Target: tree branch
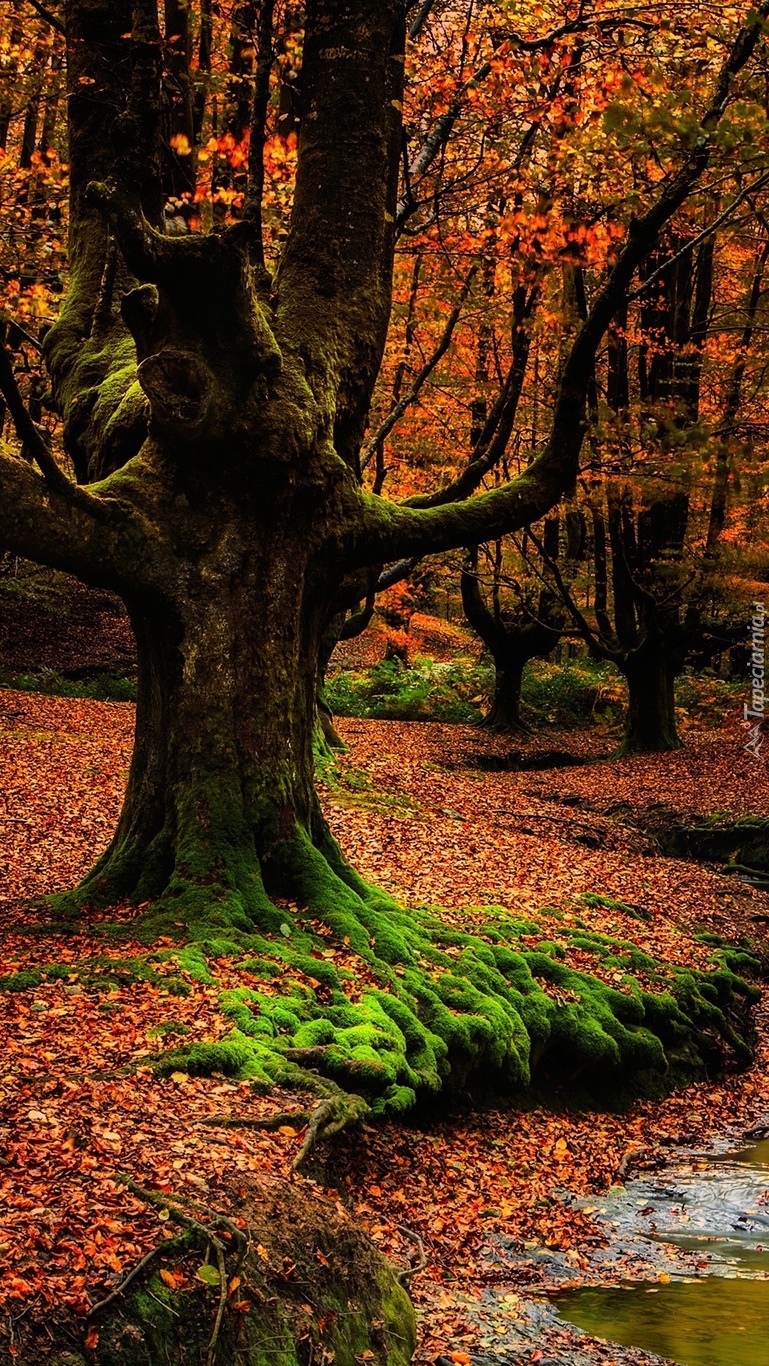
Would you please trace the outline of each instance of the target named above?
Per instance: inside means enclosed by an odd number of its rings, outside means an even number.
[[[369,443],[361,457],[360,466],[362,472],[367,468],[377,449],[410,406],[415,402],[425,382],[447,351],[477,271],[477,263],[474,262],[466,278],[456,304],[448,318],[442,335],[435,349],[415,377],[411,387],[405,395],[393,406]]]
[[[411,41],[415,41],[419,36],[435,4],[435,0],[423,0],[418,12],[411,24],[408,31],[409,37]]]
[[[111,299],[105,299],[102,288],[111,242],[101,205],[87,196],[90,182],[110,180],[153,223],[160,223],[162,212],[160,117],[161,52],[156,0],[66,0],[68,142],[70,182],[69,248],[69,286],[59,317],[45,338],[44,351],[56,401],[64,420],[64,442],[80,479],[87,481],[135,455],[147,431],[142,425],[141,398],[129,413],[127,404],[117,424],[112,421],[130,386],[130,378],[105,390],[104,383],[119,370],[125,376],[129,338],[114,301],[131,282],[121,261]]]
[[[657,201],[639,218],[631,223],[626,242],[577,334],[565,362],[556,400],[550,438],[544,451],[519,477],[495,490],[461,504],[427,509],[391,505],[376,496],[361,493],[362,517],[348,547],[347,568],[434,553],[494,539],[538,521],[575,480],[586,424],[586,397],[598,348],[617,310],[624,301],[635,270],[658,240],[659,233],[688,197],[710,161],[712,136],[728,103],[733,79],[749,60],[764,29],[764,20],[769,11],[769,0],[762,0],[753,22],[738,33],[716,81],[715,91],[701,120],[702,134],[679,171],[667,181]]]
[[[0,444],[0,545],[14,553],[77,576],[94,585],[119,591],[127,589],[146,589],[148,584],[169,575],[169,567],[159,563],[151,527],[145,527],[140,516],[128,505],[110,496],[109,481],[102,484],[98,495],[77,490],[88,502],[52,487],[27,461],[16,458]],[[93,504],[102,502],[102,508],[96,516]]]
[[[65,25],[39,0],[27,0],[27,2],[42,19],[59,34],[65,35]]]
[[[528,533],[538,550],[543,563],[550,570],[560,598],[572,617],[576,626],[592,653],[617,663],[622,658],[621,651],[616,651],[594,632],[586,618],[579,608],[563,578],[558,565],[547,553],[545,548],[529,526]],[[544,584],[552,591],[552,587],[543,576],[538,574]],[[538,572],[534,566],[534,573]]]
[[[537,282],[526,297],[524,290],[520,292],[520,307],[517,299],[513,323],[513,353],[511,365],[502,390],[480,434],[469,462],[451,483],[431,494],[417,495],[403,501],[405,506],[420,508],[440,507],[448,503],[463,501],[476,491],[485,476],[500,462],[506,451],[513,429],[528,364],[530,341],[527,325],[540,296],[541,286]]]
[[[45,433],[33,420],[23,400],[16,381],[10,356],[5,344],[0,340],[0,391],[4,398],[21,445],[23,455],[37,464],[49,487],[97,520],[104,520],[113,514],[104,502],[94,497],[69,479],[53,458]]]
[[[737,207],[749,196],[769,184],[769,172],[766,172],[750,185],[743,188],[723,211],[692,239],[688,240],[682,248],[672,256],[666,258],[663,263],[652,272],[637,289],[630,292],[627,296],[627,303],[634,301],[641,296],[678,261],[696,248],[715,233],[723,223],[729,219]]]
[[[308,4],[302,77],[302,111],[295,192],[289,235],[277,276],[279,340],[302,354],[310,386],[334,420],[336,449],[352,467],[356,462],[372,392],[383,353],[391,305],[394,222],[401,140],[405,45],[404,0],[313,0]]]
[[[269,280],[265,265],[262,212],[262,205],[264,189],[264,151],[266,140],[271,75],[273,60],[273,29],[275,0],[262,0],[259,16],[258,31],[258,47],[248,161],[248,180],[244,206],[244,217],[252,229],[250,242],[251,256],[257,270],[267,286]]]
[[[447,109],[439,117],[422,144],[413,162],[407,165],[406,190],[399,200],[396,218],[396,235],[402,234],[409,219],[419,206],[412,189],[413,180],[423,176],[448,142],[470,92],[485,81],[493,70],[492,62],[488,61],[481,64],[470,78],[462,85]],[[560,38],[579,31],[586,26],[583,2],[576,17],[537,39],[528,41],[515,33],[508,34],[509,41],[524,52],[539,52],[553,46]],[[425,8],[429,11],[432,2]]]

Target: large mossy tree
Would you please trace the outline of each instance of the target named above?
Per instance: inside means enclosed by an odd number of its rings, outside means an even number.
[[[0,379],[21,439],[21,452],[0,451],[0,544],[120,594],[130,615],[140,653],[136,740],[122,815],[111,845],[69,900],[70,906],[152,901],[178,926],[202,919],[242,932],[280,929],[286,917],[274,900],[288,897],[348,939],[353,950],[381,965],[417,961],[430,935],[410,945],[396,906],[359,879],[329,834],[313,785],[313,733],[319,651],[344,580],[370,567],[480,543],[538,521],[574,483],[585,426],[585,399],[597,350],[639,266],[708,166],[716,128],[762,32],[757,17],[737,36],[703,113],[699,134],[646,212],[636,218],[563,362],[547,446],[519,477],[485,494],[474,493],[471,468],[464,501],[397,504],[363,490],[358,459],[389,322],[399,172],[407,13],[406,0],[309,0],[306,10],[297,173],[290,230],[275,274],[265,270],[259,195],[262,102],[257,97],[251,175],[242,221],[209,235],[168,236],[162,231],[161,52],[156,0],[65,0],[71,190],[69,287],[59,318],[45,340],[46,357],[75,483],[62,471],[19,398],[6,356],[0,358]],[[493,1054],[522,1048],[525,1030],[498,966],[473,958],[476,986],[449,981],[440,1004],[430,983],[414,980],[407,1011],[388,998],[387,1012],[435,1085],[434,1033],[451,1053],[459,1009],[467,1009]],[[327,1036],[313,1027],[306,1042],[311,1063]],[[415,1020],[432,1011],[432,1034]],[[627,1047],[639,1041],[622,1026]]]

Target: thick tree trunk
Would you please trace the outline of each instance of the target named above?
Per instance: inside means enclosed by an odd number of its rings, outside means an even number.
[[[271,902],[272,895],[313,900],[308,887],[329,858],[343,878],[348,875],[325,825],[313,785],[313,737],[318,639],[324,612],[315,592],[319,576],[302,557],[298,527],[278,534],[236,532],[230,527],[207,555],[183,569],[184,594],[176,601],[129,603],[140,658],[135,748],[121,820],[111,845],[76,894],[78,901],[112,904],[124,897],[140,903],[161,899],[184,920],[216,906],[227,924],[274,926],[282,919]]]
[[[529,731],[520,719],[520,710],[522,679],[526,660],[517,657],[499,656],[495,661],[495,673],[494,692],[490,709],[483,722],[486,728],[496,731]]]
[[[678,736],[675,715],[675,669],[671,662],[664,637],[653,634],[628,655],[622,667],[628,684],[629,702],[621,753],[638,752],[642,753],[663,752],[681,748],[682,743]]]

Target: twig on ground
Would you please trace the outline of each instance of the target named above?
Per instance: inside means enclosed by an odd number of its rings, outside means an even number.
[[[85,1316],[89,1319],[109,1306],[114,1300],[124,1293],[127,1288],[156,1255],[163,1250],[166,1244],[162,1243],[152,1248],[134,1267],[120,1284],[113,1289],[103,1300],[93,1305]]]
[[[213,1239],[213,1244],[216,1251],[220,1280],[220,1295],[219,1304],[212,1334],[207,1351],[207,1366],[214,1366],[217,1344],[226,1305],[227,1293],[227,1277],[223,1246],[219,1240]]]
[[[417,1233],[404,1226],[399,1226],[399,1232],[416,1245],[420,1259],[409,1267],[396,1273],[396,1279],[401,1286],[407,1288],[410,1281],[414,1276],[426,1268],[428,1260],[422,1239]]]

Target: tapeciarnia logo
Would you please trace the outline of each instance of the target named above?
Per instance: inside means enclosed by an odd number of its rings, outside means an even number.
[[[750,702],[744,704],[742,725],[747,729],[747,738],[743,748],[757,760],[760,756],[765,738],[763,731],[763,723],[766,715],[765,672],[766,634],[767,613],[763,603],[757,601],[753,606],[753,614],[750,624],[751,651],[749,677],[751,693]]]

